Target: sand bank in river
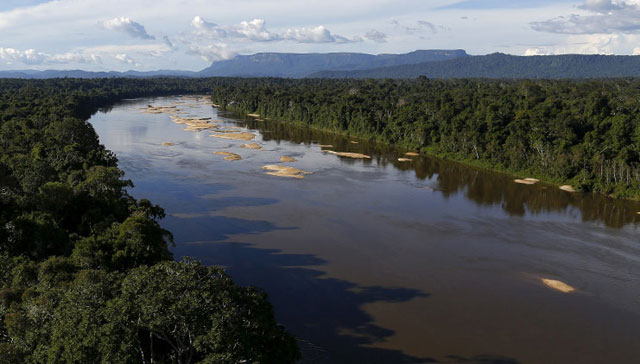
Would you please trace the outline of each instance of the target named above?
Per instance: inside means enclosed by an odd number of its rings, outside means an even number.
[[[576,191],[572,186],[568,185],[563,185],[559,187],[561,190],[569,192],[576,192]]]
[[[235,153],[226,152],[218,151],[219,152],[214,152],[215,155],[225,155],[224,160],[233,161],[237,160],[241,160],[242,158],[241,156]]]
[[[179,111],[176,106],[155,106],[149,105],[145,108],[141,109],[143,113],[154,114],[170,113],[171,114],[176,113]]]
[[[292,167],[285,166],[279,165],[266,165],[261,168],[268,171],[266,174],[275,176],[284,177],[296,178],[300,179],[304,178],[304,174],[311,174],[311,172],[305,171]]]
[[[254,113],[249,113],[251,114],[247,114],[247,116],[254,117],[260,117],[260,114]]]
[[[242,144],[241,146],[242,148],[251,149],[259,150],[263,148],[262,147],[256,143],[252,143],[250,144]]]
[[[359,153],[345,152],[338,152],[327,150],[323,150],[322,152],[328,153],[344,157],[347,157],[357,159],[371,159],[371,157],[367,155]]]
[[[164,141],[163,146],[173,146],[176,144],[172,142],[165,142]]]
[[[523,179],[514,179],[514,181],[515,183],[531,185],[535,184],[539,182],[539,180],[534,178],[525,178]]]
[[[293,162],[298,161],[295,158],[287,156],[281,156],[280,158],[280,162]]]
[[[350,143],[355,144],[359,144],[359,142],[357,141],[350,141]]]
[[[412,161],[411,159],[407,158],[398,158],[397,160],[400,162],[408,162]]]
[[[419,153],[413,152],[408,152],[404,154],[407,156],[419,156]]]
[[[232,133],[216,134],[211,134],[210,136],[212,137],[225,139],[238,140],[247,141],[251,140],[255,138],[255,135],[251,133],[245,132],[230,132]]]
[[[546,286],[564,293],[569,293],[575,291],[575,288],[563,282],[556,280],[555,280],[543,278],[541,280]]]
[[[318,146],[321,148],[332,148],[335,146],[331,145],[325,145],[319,144]]]

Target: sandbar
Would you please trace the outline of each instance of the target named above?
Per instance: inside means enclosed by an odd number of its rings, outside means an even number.
[[[322,152],[328,153],[344,157],[352,158],[357,159],[371,159],[371,157],[367,155],[359,153],[345,152],[338,152],[327,150],[323,150]]]
[[[256,143],[252,143],[250,144],[242,144],[241,146],[242,148],[251,149],[259,150],[263,148],[262,147]]]
[[[165,142],[164,141],[163,146],[173,146],[176,144],[172,142]]]
[[[251,140],[255,138],[255,135],[251,133],[243,132],[232,132],[234,133],[216,134],[211,134],[210,136],[212,137],[225,139],[238,140],[247,141]]]
[[[563,282],[556,280],[555,280],[543,278],[540,280],[547,286],[555,290],[565,293],[569,293],[575,291],[575,288]]]
[[[233,161],[237,160],[241,160],[242,158],[241,156],[235,153],[226,152],[218,151],[219,152],[214,152],[215,155],[225,155],[224,160]]]
[[[408,152],[404,154],[407,156],[419,156],[419,153],[413,152]]]
[[[559,187],[561,190],[569,192],[576,192],[576,190],[570,185],[563,185]]]
[[[295,158],[287,156],[281,156],[280,158],[280,162],[293,162],[298,161]]]
[[[407,158],[398,158],[397,160],[400,162],[408,162],[412,161],[411,159]]]
[[[261,168],[268,171],[266,174],[275,176],[284,177],[296,178],[300,179],[304,178],[304,174],[311,174],[311,172],[305,171],[292,167],[285,166],[279,165],[266,165]]]

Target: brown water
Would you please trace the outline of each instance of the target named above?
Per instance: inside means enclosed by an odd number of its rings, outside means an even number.
[[[237,283],[265,288],[275,306],[277,319],[298,337],[307,363],[415,363],[434,362],[459,363],[640,363],[640,252],[638,203],[565,192],[542,184],[530,186],[513,183],[513,177],[482,171],[435,158],[414,157],[412,162],[397,162],[404,152],[350,138],[289,126],[284,123],[234,119],[201,102],[186,100],[178,106],[185,114],[222,120],[221,125],[240,126],[253,133],[263,150],[240,149],[243,142],[209,137],[211,131],[187,132],[166,114],[143,114],[140,109],[148,105],[166,105],[182,99],[176,97],[127,101],[93,116],[91,121],[105,146],[117,154],[120,164],[136,187],[130,191],[136,198],[148,198],[166,209],[168,216],[162,224],[176,235],[175,256],[193,256],[208,264],[224,265]],[[282,155],[295,157],[298,161],[284,164],[312,172],[301,180],[265,175],[261,166],[278,163]],[[333,144],[332,150],[371,154],[371,160],[355,160],[321,152],[320,144]],[[557,279],[576,288],[574,293],[561,293],[542,284],[541,278]],[[241,154],[241,161],[225,161],[216,151]]]

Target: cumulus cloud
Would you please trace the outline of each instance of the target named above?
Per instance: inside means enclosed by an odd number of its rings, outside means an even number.
[[[81,63],[85,64],[90,63],[101,63],[101,59],[98,55],[92,54],[85,54],[68,52],[59,54],[50,54],[39,52],[34,49],[20,50],[12,48],[0,48],[0,59],[13,63],[21,63],[27,65],[63,64],[76,63]]]
[[[318,26],[311,28],[299,28],[289,29],[283,34],[282,38],[287,40],[291,40],[302,43],[321,43],[340,42],[344,42],[348,40],[343,37],[336,38],[328,29],[323,26]]]
[[[102,22],[102,24],[105,29],[112,30],[125,33],[134,38],[137,38],[151,40],[155,39],[155,37],[148,34],[144,26],[134,21],[127,17],[117,17],[112,19]]]
[[[303,43],[346,43],[359,41],[359,38],[349,39],[340,35],[334,34],[324,26],[296,28],[289,29],[281,34],[270,31],[267,27],[265,19],[254,19],[250,21],[243,21],[239,24],[228,26],[220,25],[206,20],[199,16],[195,16],[191,23],[194,30],[193,35],[210,39],[219,40],[227,38],[235,40],[242,40],[258,42],[267,42],[288,40]]]
[[[126,54],[119,54],[115,55],[115,57],[118,61],[122,63],[127,64],[135,65],[136,63],[134,59]]]
[[[579,7],[590,13],[586,15],[574,14],[567,16],[562,16],[552,19],[544,21],[530,23],[533,30],[544,32],[566,34],[600,34],[623,33],[635,33],[640,31],[640,8],[638,5],[623,1],[615,3],[610,0],[587,0]]]
[[[366,33],[364,37],[369,40],[371,40],[380,43],[386,43],[387,41],[387,36],[386,34],[373,29]]]
[[[230,59],[236,56],[237,52],[230,50],[226,44],[218,44],[214,45],[209,45],[205,46],[195,45],[191,45],[188,50],[187,54],[200,56],[204,60],[208,62],[212,62]]]
[[[591,34],[589,35],[570,35],[565,44],[552,45],[546,46],[535,47],[527,49],[524,54],[528,56],[535,55],[579,54],[617,54],[626,53],[636,45],[640,43],[640,35],[620,34]]]

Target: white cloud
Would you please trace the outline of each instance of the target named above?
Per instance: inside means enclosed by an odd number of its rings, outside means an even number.
[[[127,64],[133,65],[136,64],[135,60],[126,54],[118,54],[114,56],[116,57],[115,58],[122,63]]]
[[[634,49],[633,53],[640,48],[633,49],[633,46],[640,43],[640,35],[616,34],[596,34],[592,35],[575,35],[569,36],[565,43],[557,45],[537,47],[533,47],[526,50],[524,54],[528,56],[533,55],[547,55],[570,54],[619,54],[628,53],[624,50]]]
[[[145,39],[152,40],[156,38],[148,34],[144,26],[134,21],[127,17],[117,17],[112,19],[102,22],[103,27],[109,30],[119,31],[127,34],[135,38]]]
[[[253,41],[269,41],[278,40],[280,37],[266,29],[266,23],[264,19],[255,19],[249,22],[245,21],[241,22],[239,26],[235,27],[235,31],[245,37]]]
[[[213,62],[217,61],[230,59],[236,56],[237,52],[230,50],[226,44],[218,44],[216,45],[210,45],[204,46],[194,45],[190,46],[187,52],[188,54],[200,56],[204,60],[208,62]]]
[[[281,39],[299,42],[300,43],[335,43],[342,44],[362,41],[362,38],[356,37],[349,39],[343,36],[335,34],[325,27],[321,25],[313,28],[305,28],[307,27],[288,29],[281,37]]]
[[[101,63],[101,57],[95,54],[85,54],[68,52],[59,54],[50,54],[39,52],[34,49],[20,50],[12,48],[0,48],[0,59],[12,63],[21,63],[27,65],[67,64],[74,63],[81,63],[85,64],[92,63]]]
[[[363,36],[367,39],[380,43],[386,43],[387,41],[387,34],[381,32],[373,29],[369,31]]]
[[[566,16],[561,16],[549,20],[531,23],[532,29],[543,32],[567,34],[599,34],[622,33],[635,33],[640,31],[640,7],[630,2],[622,1],[618,3],[614,3],[610,0],[587,0],[580,8],[586,10],[588,14],[573,14]]]
[[[359,38],[349,39],[340,35],[334,34],[328,29],[322,25],[314,27],[290,28],[280,35],[267,29],[265,20],[257,18],[250,21],[243,21],[236,25],[228,26],[219,25],[208,21],[199,16],[192,18],[191,24],[194,29],[193,35],[197,37],[203,37],[211,39],[220,40],[227,38],[235,40],[241,40],[257,42],[268,42],[288,40],[303,43],[336,43],[340,44],[359,41]]]

